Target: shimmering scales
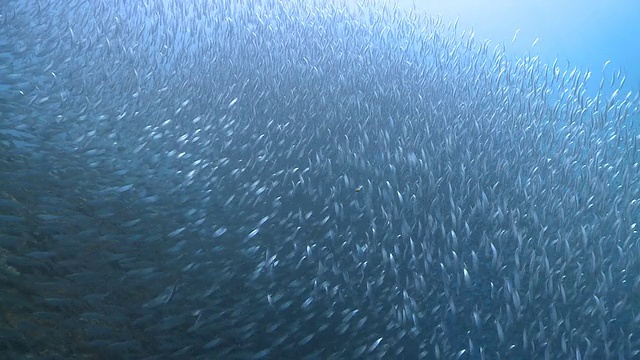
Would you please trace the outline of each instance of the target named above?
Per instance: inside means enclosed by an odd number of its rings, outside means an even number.
[[[580,69],[562,61],[546,63],[534,55],[505,55],[502,45],[474,40],[474,34],[423,14],[381,6],[328,5],[326,1],[217,1],[147,0],[143,1],[7,0],[0,5],[0,276],[1,285],[0,358],[213,359],[633,359],[640,350],[640,247],[637,222],[640,217],[638,94],[621,91],[625,76],[618,68]],[[588,93],[586,82],[600,82],[599,93]]]

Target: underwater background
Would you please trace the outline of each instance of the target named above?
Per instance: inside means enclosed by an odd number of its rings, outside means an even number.
[[[498,0],[481,2],[469,0],[446,1],[428,0],[417,1],[399,0],[393,4],[405,9],[417,8],[433,14],[441,14],[446,21],[458,21],[461,28],[474,30],[478,38],[489,39],[494,43],[508,44],[507,51],[515,56],[530,53],[538,54],[545,62],[552,62],[556,58],[581,68],[599,72],[608,60],[610,69],[621,69],[627,78],[625,90],[639,91],[640,87],[640,36],[640,25],[636,19],[640,14],[640,3],[630,0],[598,1],[587,1],[577,2],[564,0],[518,1]],[[590,84],[593,92],[597,90],[597,85]],[[538,39],[535,46],[531,45]]]
[[[624,1],[575,5],[546,2],[522,4],[407,3],[247,0],[98,0],[4,0],[0,7],[0,359],[637,359],[640,353],[640,137],[637,124],[640,117],[637,5]]]

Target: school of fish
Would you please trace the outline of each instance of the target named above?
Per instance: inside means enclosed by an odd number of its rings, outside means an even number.
[[[338,5],[323,1],[180,0],[5,0],[0,5],[0,358],[18,359],[640,359],[640,148],[638,91],[624,91],[624,72],[606,65],[601,69],[581,69],[564,60],[546,63],[535,54],[509,55],[505,45],[476,39],[474,33],[425,13],[367,2]],[[595,81],[599,90],[591,94],[587,85]]]

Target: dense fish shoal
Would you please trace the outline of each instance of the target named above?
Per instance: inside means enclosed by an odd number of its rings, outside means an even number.
[[[545,63],[533,53],[511,56],[506,45],[477,40],[474,33],[427,14],[363,2],[359,5],[263,1],[15,1],[0,4],[0,280],[5,290],[0,297],[0,355],[4,358],[199,359],[634,359],[639,353],[640,252],[637,225],[640,203],[638,134],[639,100],[637,92],[621,93],[625,75],[618,69],[579,69],[564,61]],[[600,81],[598,93],[588,93],[587,82]]]

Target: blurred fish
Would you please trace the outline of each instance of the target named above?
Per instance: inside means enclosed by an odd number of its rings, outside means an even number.
[[[1,4],[0,43],[0,278],[7,290],[0,303],[5,312],[0,357],[40,358],[347,359],[550,359],[554,358],[631,359],[640,353],[636,311],[640,290],[637,221],[640,217],[639,136],[634,125],[640,116],[640,95],[620,91],[626,80],[621,69],[603,68],[599,92],[590,95],[585,84],[598,74],[557,61],[545,63],[534,49],[519,58],[431,15],[368,2],[355,6],[318,2],[148,0],[140,3],[43,0],[36,3],[20,0]]]

